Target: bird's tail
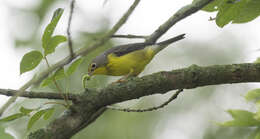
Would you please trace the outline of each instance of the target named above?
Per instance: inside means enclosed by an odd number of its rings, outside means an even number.
[[[181,34],[181,35],[176,36],[167,40],[157,43],[155,44],[157,45],[156,50],[158,52],[165,48],[170,44],[185,38],[185,36],[184,38],[185,34]]]

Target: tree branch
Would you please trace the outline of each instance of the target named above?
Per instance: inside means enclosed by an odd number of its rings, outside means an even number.
[[[187,68],[170,71],[166,72],[166,71],[156,73],[139,78],[135,77],[128,80],[126,82],[108,85],[108,86],[99,91],[95,90],[87,90],[83,93],[81,93],[82,96],[78,99],[77,103],[72,105],[72,109],[64,115],[54,121],[45,129],[39,130],[31,134],[29,138],[32,139],[44,139],[44,137],[50,137],[50,139],[60,139],[69,138],[79,131],[81,129],[89,125],[93,120],[93,114],[96,120],[97,116],[95,114],[102,108],[102,114],[105,110],[104,107],[108,105],[125,101],[155,94],[163,94],[169,91],[177,89],[188,89],[205,86],[211,85],[226,84],[239,83],[256,82],[260,82],[260,64],[246,63],[244,64],[222,65],[217,65],[205,67],[201,67],[194,65]],[[39,135],[37,137],[34,135]]]
[[[72,0],[70,4],[70,11],[68,23],[67,31],[68,41],[68,45],[71,58],[72,59],[74,54],[73,51],[73,43],[71,37],[71,31],[70,33],[71,28],[71,24],[74,11],[75,1],[76,0]]]
[[[80,49],[77,54],[78,55],[84,56],[85,55],[94,50],[98,47],[102,46],[106,41],[110,39],[112,35],[117,32],[122,25],[126,22],[128,18],[137,6],[139,4],[140,0],[135,0],[134,2],[126,12],[112,28],[109,32],[108,32],[102,37],[101,37],[100,41],[94,42],[94,44],[89,47]]]
[[[61,93],[49,92],[37,92],[29,91],[25,91],[20,97],[34,98],[45,99],[55,99],[64,100],[64,98],[59,94]],[[15,96],[19,91],[20,90],[4,89],[0,89],[0,95],[11,96]],[[73,94],[69,93],[66,95],[68,95],[68,99],[71,100],[76,100],[78,95],[77,94]]]
[[[130,34],[126,35],[113,35],[110,37],[117,38],[121,38],[134,39],[145,39],[149,36],[137,35],[133,35]]]
[[[116,108],[111,106],[107,106],[108,109],[119,111],[128,112],[145,112],[154,111],[162,108],[169,104],[169,103],[175,99],[177,99],[178,95],[183,91],[183,89],[179,89],[181,90],[176,91],[167,101],[160,105],[155,107],[152,107],[144,109],[139,109],[123,108],[124,109],[120,108]]]
[[[165,71],[156,73],[138,78],[133,78],[124,83],[118,84],[113,84],[109,85],[105,88],[98,92],[94,98],[91,94],[87,95],[84,101],[90,101],[93,99],[92,103],[98,103],[93,101],[94,100],[99,100],[98,107],[101,107],[125,101],[155,94],[163,94],[169,91],[179,89],[188,89],[205,86],[222,84],[243,83],[256,82],[260,82],[260,64],[248,63],[243,64],[221,65],[216,65],[204,67],[193,65],[187,68],[170,71]]]
[[[154,43],[164,34],[174,25],[181,20],[187,17],[196,12],[202,8],[209,3],[213,1],[214,0],[197,0],[190,4],[185,6],[180,9],[169,18],[166,22],[161,25],[147,38],[146,42],[149,43],[153,44]]]
[[[92,102],[99,107],[101,107],[121,102],[128,100],[139,98],[145,96],[156,94],[163,94],[171,90],[182,89],[188,89],[205,86],[212,85],[224,84],[241,83],[256,82],[260,82],[260,64],[252,63],[246,63],[242,64],[222,65],[216,65],[204,67],[193,65],[187,68],[179,69],[171,71],[164,71],[141,77],[142,78],[132,78],[125,82],[121,83],[111,84],[99,91],[87,89],[86,91],[81,94],[80,98],[83,99],[78,101]],[[63,99],[58,93],[38,92],[34,92],[26,91],[24,97],[35,98]],[[9,96],[13,95],[18,92],[18,90],[0,89],[0,94]],[[70,99],[80,99],[75,96],[79,94],[70,94]],[[99,101],[99,103],[93,102],[94,101]],[[47,96],[48,93],[51,96]]]
[[[250,63],[245,63],[243,64],[221,65],[216,65],[205,67],[201,67],[194,65],[187,68],[170,71],[164,71],[141,77],[142,78],[130,78],[127,82],[108,85],[107,87],[99,91],[89,89],[84,92],[80,94],[69,94],[69,99],[71,100],[78,99],[78,101],[90,102],[95,103],[96,106],[101,107],[121,102],[128,100],[139,98],[145,96],[156,94],[163,94],[171,90],[180,89],[188,89],[205,86],[212,85],[224,84],[241,83],[256,82],[260,82],[260,64]],[[63,99],[58,93],[44,92],[40,92],[26,91],[22,97],[35,98],[59,99]],[[0,89],[0,94],[8,96],[12,96],[16,94],[19,90],[4,89]],[[92,101],[100,101],[98,103]]]

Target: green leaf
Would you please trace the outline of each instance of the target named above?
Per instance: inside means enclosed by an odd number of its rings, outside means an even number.
[[[247,111],[243,110],[239,110],[231,109],[227,111],[232,117],[233,118],[236,120],[241,120],[250,118],[253,114],[254,113]]]
[[[237,16],[238,16],[238,15],[240,11],[239,11],[245,4],[245,0],[241,0],[237,2],[234,2],[237,0],[224,0],[220,6],[219,9],[219,11],[216,18],[216,23],[219,27],[223,27],[224,26],[230,22]]]
[[[222,123],[219,125],[225,126],[242,127],[255,126],[259,126],[260,124],[260,122],[255,119],[254,118],[254,113],[248,111],[242,110],[228,110],[228,112],[233,118],[233,120]]]
[[[53,80],[52,76],[50,77],[48,77],[42,81],[41,86],[42,87],[44,87],[48,85],[53,82]]]
[[[216,18],[216,23],[219,27],[223,27],[224,26],[230,22],[235,23],[243,23],[248,22],[254,19],[260,15],[260,1],[258,0],[224,0],[220,6],[219,9],[219,11]]]
[[[258,0],[242,0],[245,1],[245,5],[239,9],[239,14],[233,19],[232,23],[243,23],[248,22],[256,18],[260,15],[260,1]]]
[[[15,120],[25,116],[27,115],[23,113],[17,113],[12,115],[11,115],[7,117],[0,119],[0,122],[7,122]]]
[[[216,19],[216,23],[219,27],[223,27],[227,24],[231,22],[234,23],[245,23],[250,21],[256,18],[260,15],[260,1],[258,0],[215,0],[204,7],[202,10],[210,12],[218,11]],[[195,1],[197,0],[193,0]]]
[[[219,5],[224,1],[222,0],[214,0],[214,1],[203,7],[202,10],[209,12],[213,12],[218,10]]]
[[[53,114],[55,109],[54,108],[50,108],[48,109],[47,109],[45,113],[43,118],[44,120],[48,120]]]
[[[27,126],[27,130],[30,130],[33,125],[46,113],[46,109],[42,110],[41,110],[35,113],[30,119]]]
[[[56,47],[61,43],[66,41],[67,39],[66,37],[61,35],[57,35],[53,37],[52,36],[55,29],[59,20],[62,15],[64,10],[60,8],[58,8],[54,13],[51,21],[45,29],[44,33],[42,37],[42,46],[44,50],[44,55],[46,56],[54,52]]]
[[[249,101],[260,99],[260,89],[253,89],[255,90],[250,90],[250,91],[246,93],[245,98],[248,102]]]
[[[22,74],[26,72],[34,69],[41,61],[43,57],[41,53],[42,52],[36,51],[32,51],[24,55],[20,63],[20,74]]]
[[[67,41],[67,38],[65,36],[59,35],[55,35],[57,36],[52,37],[49,42],[44,48],[44,52],[45,56],[54,52],[56,47],[61,43]]]
[[[67,76],[69,76],[73,73],[74,73],[77,68],[81,63],[83,60],[84,59],[80,58],[78,59],[72,63],[69,67],[67,71]]]
[[[62,8],[58,8],[54,13],[51,21],[47,26],[45,29],[44,33],[42,37],[42,45],[44,49],[47,48],[48,45],[51,40],[52,36],[53,33],[59,20],[60,20],[60,18],[62,15],[64,10]]]
[[[53,82],[54,78],[55,78],[56,81],[61,79],[65,77],[64,68],[61,68],[55,72],[52,76],[48,77],[44,80],[42,82],[41,87],[44,87],[48,85]]]
[[[56,71],[53,77],[54,78],[56,79],[54,80],[59,80],[64,78],[65,77],[64,68],[60,68],[60,69]]]
[[[34,109],[30,109],[23,107],[22,106],[19,110],[20,112],[26,115],[30,114],[33,110],[34,112]]]

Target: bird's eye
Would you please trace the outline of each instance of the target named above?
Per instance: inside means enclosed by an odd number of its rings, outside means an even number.
[[[93,68],[97,67],[96,66],[96,63],[92,63],[91,66]]]

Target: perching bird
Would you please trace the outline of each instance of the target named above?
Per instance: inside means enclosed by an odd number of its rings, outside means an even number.
[[[156,54],[165,48],[170,44],[179,40],[183,39],[185,34],[182,34],[167,40],[151,45],[150,45],[143,43],[138,43],[122,45],[109,49],[99,55],[93,59],[89,66],[88,71],[88,75],[90,76],[99,74],[102,75],[120,76],[124,76],[123,78],[118,81],[121,81],[130,76],[136,76],[142,72],[146,66],[152,59]]]

